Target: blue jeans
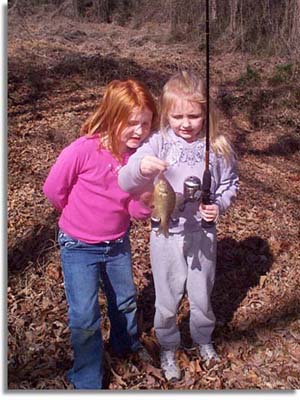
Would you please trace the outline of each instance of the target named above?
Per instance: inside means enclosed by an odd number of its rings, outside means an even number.
[[[68,313],[74,359],[73,367],[68,374],[69,379],[74,385],[76,389],[101,389],[103,376],[103,344],[100,326],[100,308],[98,298],[100,286],[104,289],[108,305],[108,313],[111,325],[110,334],[110,343],[114,351],[119,355],[123,355],[130,351],[137,351],[141,346],[138,337],[136,315],[136,291],[132,276],[130,242],[128,234],[119,240],[94,244],[88,244],[75,239],[60,231],[58,241],[60,246],[66,296],[69,308]]]

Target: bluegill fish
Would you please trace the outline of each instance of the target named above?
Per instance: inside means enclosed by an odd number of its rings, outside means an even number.
[[[163,233],[165,237],[169,237],[169,221],[174,210],[176,203],[176,195],[172,187],[164,175],[160,174],[157,182],[154,187],[153,198],[153,207],[152,218],[160,221],[158,230],[157,234]]]

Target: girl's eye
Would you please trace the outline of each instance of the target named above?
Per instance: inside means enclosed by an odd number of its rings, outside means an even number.
[[[192,115],[188,115],[187,118],[190,119],[198,119],[202,118],[202,115],[198,114],[190,114]],[[171,115],[172,118],[178,120],[185,118],[182,116],[184,115]]]
[[[183,118],[183,116],[181,115],[172,115],[170,116],[174,119],[178,119],[178,120]]]
[[[189,115],[189,118],[192,119],[198,119],[202,118],[202,115],[196,114],[194,115]]]
[[[142,128],[146,128],[150,126],[151,124],[151,122],[144,122],[141,124],[136,121],[128,121],[128,127],[136,127],[141,126]]]

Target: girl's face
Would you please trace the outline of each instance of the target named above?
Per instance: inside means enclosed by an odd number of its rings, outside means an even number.
[[[121,152],[125,152],[130,149],[134,149],[138,148],[143,141],[147,138],[150,133],[152,123],[153,113],[147,108],[141,109],[136,107],[133,110],[128,119],[127,126],[123,130],[120,135],[120,148]]]
[[[201,106],[201,105],[196,102],[184,99],[178,98],[173,104],[171,108],[168,113],[168,121],[171,128],[172,128],[176,135],[181,137],[188,142],[192,142],[198,139],[201,130],[202,130],[204,122],[204,111]]]

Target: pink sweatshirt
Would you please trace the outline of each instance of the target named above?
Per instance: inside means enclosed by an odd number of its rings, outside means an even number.
[[[131,153],[126,153],[122,163],[116,160],[109,151],[99,148],[99,137],[90,138],[80,137],[63,150],[53,166],[42,188],[46,196],[56,209],[60,211],[59,227],[67,234],[86,243],[96,243],[107,240],[112,240],[122,237],[129,228],[130,217],[144,219],[150,216],[151,210],[129,194],[123,191],[118,184],[118,171],[120,167],[126,164]]]

